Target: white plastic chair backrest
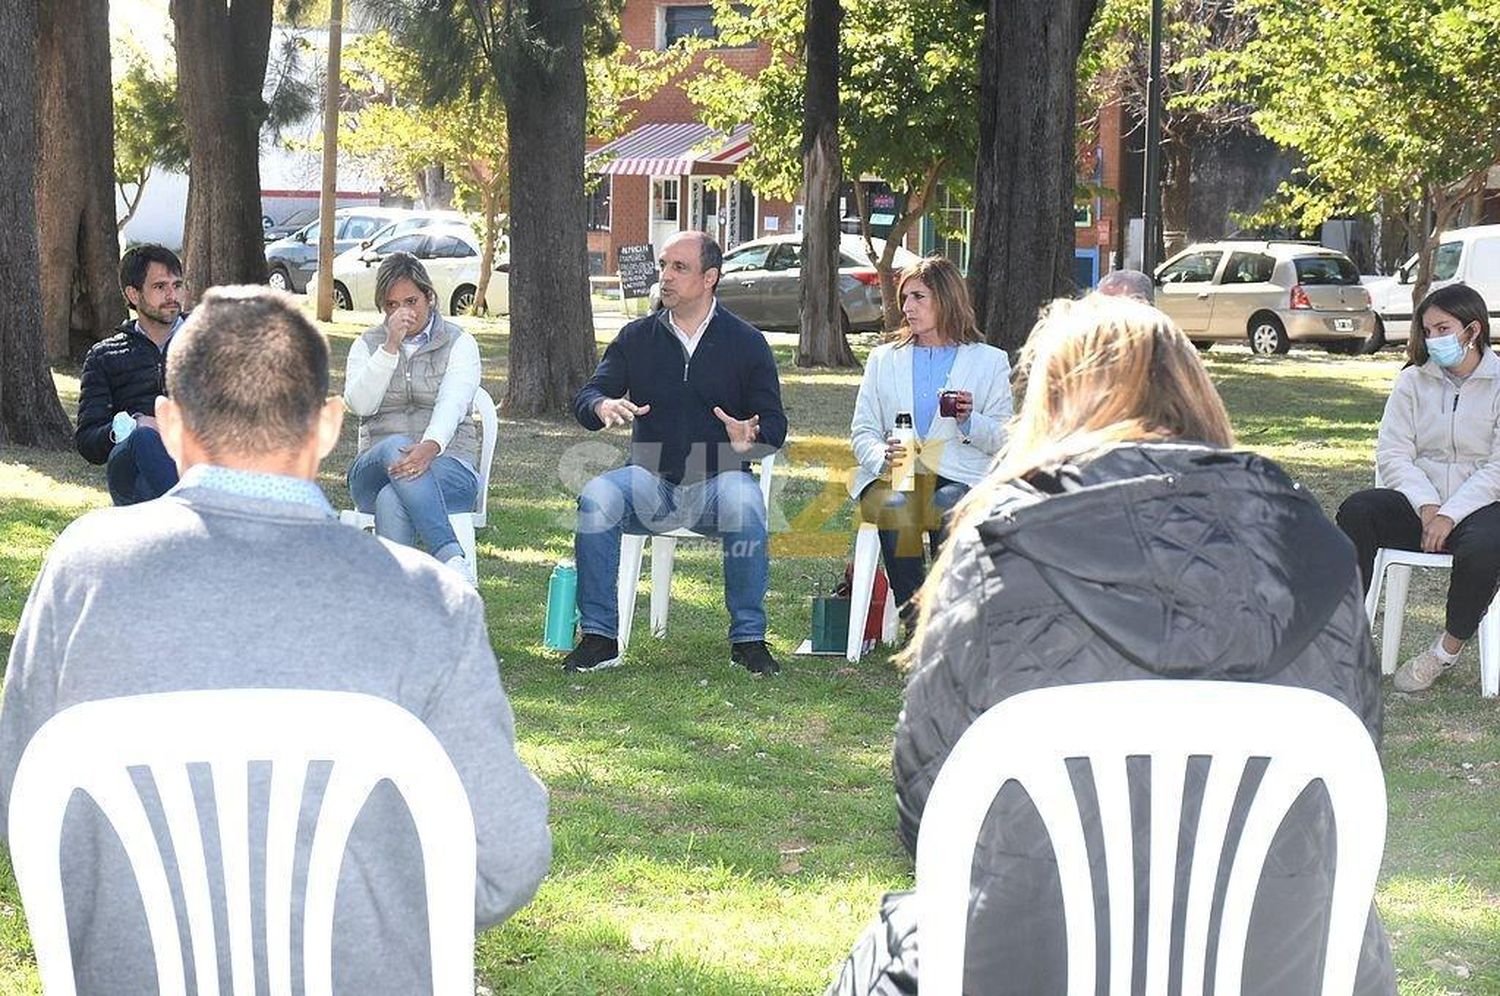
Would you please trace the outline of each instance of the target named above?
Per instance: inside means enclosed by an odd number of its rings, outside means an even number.
[[[496,407],[491,395],[481,386],[475,393],[473,401],[473,410],[480,418],[482,430],[479,475],[480,484],[477,504],[473,514],[475,528],[481,528],[487,525],[487,501],[491,473],[498,435],[498,421]]]
[[[219,996],[219,970],[206,854],[187,765],[206,764],[211,774],[222,858],[232,990],[236,994],[255,994],[252,930],[249,766],[268,762],[271,768],[265,843],[265,946],[271,994],[291,996],[293,882],[298,826],[309,762],[332,762],[308,858],[302,946],[307,996],[331,996],[334,900],[345,847],[357,817],[376,784],[388,779],[406,799],[422,852],[434,996],[472,996],[476,851],[474,824],[466,793],[444,749],[420,720],[386,699],[350,692],[236,689],[153,694],[96,701],[68,707],[44,724],[25,749],[15,778],[9,818],[10,848],[43,984],[48,996],[73,996],[75,983],[62,891],[60,841],[65,811],[76,788],[90,796],[114,827],[131,865],[143,901],[161,995],[185,994],[184,959],[164,859],[128,768],[151,769],[181,883],[199,996]]]
[[[1189,757],[1210,756],[1187,886],[1181,993],[1203,993],[1211,909],[1229,820],[1246,766],[1252,757],[1270,759],[1248,810],[1227,881],[1216,957],[1215,994],[1239,994],[1252,904],[1269,847],[1288,810],[1309,783],[1322,779],[1337,823],[1336,860],[1322,988],[1323,996],[1349,996],[1382,854],[1386,819],[1385,786],[1370,734],[1350,710],[1330,697],[1307,689],[1233,682],[1154,680],[1074,685],[1023,692],[988,709],[964,732],[940,771],[922,814],[916,864],[923,996],[957,996],[961,991],[972,863],[980,829],[998,791],[1011,779],[1022,784],[1052,839],[1062,891],[1069,996],[1093,995],[1096,981],[1095,907],[1089,860],[1067,758],[1088,758],[1097,794],[1107,874],[1110,993],[1131,993],[1135,908],[1131,819],[1125,759],[1145,756],[1150,762],[1149,914],[1146,935],[1145,994],[1163,996],[1168,990],[1171,921],[1184,782]]]

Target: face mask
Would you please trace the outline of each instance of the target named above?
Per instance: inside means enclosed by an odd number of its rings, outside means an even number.
[[[1467,347],[1461,343],[1458,334],[1451,334],[1429,338],[1426,342],[1428,354],[1438,365],[1444,368],[1451,368],[1457,365],[1462,359]]]

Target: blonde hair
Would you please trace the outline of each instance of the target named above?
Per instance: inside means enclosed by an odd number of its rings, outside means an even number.
[[[984,338],[977,329],[975,314],[964,277],[953,263],[944,257],[933,255],[924,258],[904,269],[897,279],[897,301],[902,302],[908,282],[915,279],[923,282],[931,293],[936,313],[936,329],[944,340],[955,343],[983,342]],[[898,347],[914,343],[915,337],[909,325],[904,323],[887,337]]]
[[[1150,305],[1130,299],[1092,294],[1080,301],[1058,299],[1044,309],[1020,355],[1014,387],[1022,402],[1009,430],[1006,446],[990,474],[954,509],[949,534],[986,519],[1001,488],[1038,470],[1085,459],[1115,444],[1152,440],[1186,439],[1226,448],[1235,444],[1227,412],[1190,341],[1165,314]],[[952,542],[943,548],[918,596],[919,623],[902,665],[909,665],[918,654],[942,576],[947,572]]]

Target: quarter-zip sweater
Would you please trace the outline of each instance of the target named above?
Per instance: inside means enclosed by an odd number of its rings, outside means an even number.
[[[762,333],[719,305],[690,356],[668,325],[665,311],[628,323],[606,349],[598,368],[574,399],[574,413],[581,426],[594,431],[604,426],[593,410],[601,399],[627,397],[637,405],[649,405],[651,410],[633,421],[630,462],[675,483],[700,481],[726,471],[748,469],[748,461],[783,445],[787,429],[774,356]],[[751,453],[737,454],[731,451],[726,427],[713,413],[716,406],[737,420],[759,415],[758,445]]]
[[[1425,505],[1439,505],[1439,512],[1457,523],[1473,512],[1500,499],[1500,360],[1491,349],[1484,349],[1479,365],[1460,383],[1453,382],[1434,361],[1400,370],[1382,416],[1377,443],[1377,462],[1382,486],[1402,492],[1417,512]]]

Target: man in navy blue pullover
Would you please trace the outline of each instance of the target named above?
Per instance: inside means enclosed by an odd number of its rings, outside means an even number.
[[[749,461],[781,447],[787,430],[774,357],[762,333],[718,305],[714,293],[723,259],[719,246],[703,232],[682,232],[667,240],[660,258],[662,311],[626,325],[607,349],[595,373],[574,400],[575,417],[590,431],[632,423],[632,443],[629,464],[593,478],[580,493],[575,541],[582,639],[564,661],[565,671],[591,671],[619,664],[617,586],[621,534],[661,533],[682,527],[721,538],[732,662],[756,674],[777,674],[780,666],[767,650],[764,599],[768,578],[766,511],[757,480],[749,472]]]

